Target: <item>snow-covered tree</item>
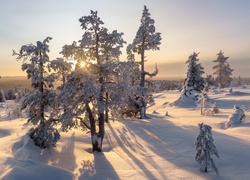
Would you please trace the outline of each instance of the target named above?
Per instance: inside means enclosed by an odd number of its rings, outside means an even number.
[[[161,37],[160,33],[156,32],[154,24],[155,22],[150,16],[149,10],[145,5],[143,11],[142,15],[141,22],[140,26],[132,43],[127,46],[128,61],[129,60],[135,60],[134,52],[135,53],[137,53],[140,57],[140,63],[139,61],[140,67],[140,71],[141,75],[140,80],[140,84],[143,97],[141,99],[142,108],[141,109],[140,118],[144,118],[146,115],[146,101],[148,93],[148,89],[145,86],[145,81],[146,75],[150,77],[156,76],[158,72],[157,66],[155,72],[151,73],[145,71],[145,67],[146,57],[145,55],[146,51],[151,50],[159,50],[160,40],[161,42]]]
[[[23,109],[29,107],[29,117],[28,122],[32,123],[36,127],[31,130],[30,135],[36,145],[42,148],[49,148],[54,146],[59,139],[60,135],[56,128],[53,127],[54,123],[53,119],[45,115],[46,110],[54,103],[55,94],[53,91],[53,87],[54,77],[49,74],[51,70],[50,62],[48,54],[49,50],[48,42],[53,38],[48,37],[43,41],[37,41],[36,45],[30,44],[22,46],[19,52],[13,51],[13,55],[17,55],[17,60],[23,60],[22,70],[27,72],[27,78],[31,80],[31,84],[34,90],[26,95],[22,102],[21,107]]]
[[[0,90],[0,102],[5,102],[6,101],[5,94],[2,88]]]
[[[225,57],[223,52],[221,50],[217,55],[217,59],[212,62],[218,63],[212,68],[215,70],[214,75],[216,76],[215,79],[217,83],[219,88],[224,88],[230,86],[233,79],[230,76],[232,75],[233,69],[231,69],[229,63],[227,61],[229,57]]]
[[[198,109],[199,107],[200,109],[201,115],[207,115],[209,116],[213,114],[213,113],[209,108],[210,105],[208,96],[206,91],[204,90],[202,90],[201,93],[200,93],[196,95],[197,99],[196,101]]]
[[[70,45],[65,45],[61,53],[62,53],[64,57],[76,60],[76,65],[75,70],[68,75],[65,83],[60,87],[61,91],[59,97],[60,104],[64,105],[65,110],[61,116],[62,128],[65,131],[71,128],[80,126],[84,129],[90,129],[91,131],[92,147],[93,151],[102,151],[102,143],[105,131],[104,127],[105,117],[105,112],[107,105],[111,100],[110,100],[114,95],[107,90],[109,90],[113,88],[112,84],[116,83],[112,77],[112,73],[116,74],[114,69],[117,69],[119,57],[121,53],[120,49],[125,42],[122,38],[123,33],[119,33],[116,31],[108,32],[107,28],[103,27],[104,23],[97,14],[97,11],[91,11],[90,15],[83,17],[79,19],[81,26],[84,31],[82,38],[78,43],[74,42]],[[96,123],[98,122],[99,130],[97,132]],[[80,64],[85,63],[84,69]],[[109,92],[108,96],[106,96],[108,91]]]
[[[12,103],[8,105],[6,111],[6,112],[8,119],[14,119],[21,118],[25,117],[23,115],[22,109],[21,111],[20,103]]]
[[[184,82],[183,89],[183,94],[188,97],[194,98],[196,93],[199,93],[204,89],[205,85],[205,80],[202,76],[204,73],[204,68],[200,65],[202,64],[198,63],[199,59],[197,57],[199,53],[195,53],[191,54],[186,62],[186,64],[188,64],[187,76]]]
[[[211,133],[212,127],[210,126],[202,123],[198,125],[200,131],[198,136],[197,137],[195,142],[196,150],[195,160],[200,164],[200,167],[201,171],[206,172],[211,168],[215,170],[218,175],[218,170],[216,166],[215,165],[214,161],[211,156],[212,155],[216,155],[219,159],[219,155],[217,150],[213,142],[214,140],[212,136],[212,131]]]
[[[246,117],[245,115],[244,108],[240,108],[239,106],[235,105],[234,104],[234,109],[232,114],[229,115],[228,122],[226,123],[226,127],[232,127],[239,124],[243,122],[243,121]]]
[[[16,89],[12,87],[12,88],[5,89],[5,96],[6,100],[14,100],[16,97],[15,92],[16,94],[15,90],[16,92]]]
[[[117,77],[116,75],[117,82],[116,89],[113,90],[113,96],[116,96],[116,98],[113,98],[112,107],[112,115],[117,117],[124,115],[130,117],[136,117],[140,115],[142,105],[141,102],[141,98],[143,95],[139,93],[141,93],[140,78],[139,80],[140,74],[138,64],[132,61],[127,61],[129,62],[121,62],[120,61],[119,66],[116,70]]]

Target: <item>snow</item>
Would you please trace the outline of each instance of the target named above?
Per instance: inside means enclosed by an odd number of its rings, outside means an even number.
[[[0,179],[26,179],[24,180],[35,179],[39,180],[46,179],[139,179],[220,179],[224,180],[237,179],[249,179],[250,175],[249,167],[250,163],[250,157],[249,153],[250,145],[250,122],[249,118],[250,114],[249,110],[245,110],[246,117],[241,125],[234,127],[226,128],[223,126],[228,120],[229,115],[234,112],[234,105],[236,104],[240,107],[243,105],[250,107],[250,87],[234,87],[234,93],[228,93],[230,89],[217,90],[209,93],[209,97],[217,103],[220,112],[211,117],[203,116],[200,115],[200,110],[193,106],[178,106],[180,102],[174,103],[182,94],[178,91],[164,91],[153,95],[155,102],[147,110],[148,119],[141,120],[137,119],[122,119],[105,125],[106,131],[103,143],[103,153],[98,152],[92,153],[90,134],[82,131],[79,129],[74,129],[66,133],[61,132],[61,138],[55,148],[43,150],[34,145],[27,135],[30,126],[27,126],[26,119],[21,118],[17,119],[8,120],[3,106],[0,107]],[[215,164],[219,172],[218,176],[214,170],[205,173],[200,171],[200,167],[195,160],[195,147],[194,143],[199,131],[198,124],[202,122],[212,127],[212,131],[215,145],[220,155],[220,159],[214,158]]]

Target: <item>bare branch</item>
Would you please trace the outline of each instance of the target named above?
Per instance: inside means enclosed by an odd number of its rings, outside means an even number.
[[[92,128],[87,124],[85,123],[87,122],[84,122],[83,118],[79,117],[75,117],[78,119],[80,119],[80,122],[84,125],[85,125],[86,128],[90,130]]]

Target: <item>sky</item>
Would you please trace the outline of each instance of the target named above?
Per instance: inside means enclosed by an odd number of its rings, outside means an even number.
[[[54,38],[50,42],[50,58],[54,59],[58,57],[63,57],[59,53],[64,45],[80,40],[83,33],[80,26],[79,18],[90,14],[90,10],[98,11],[98,14],[104,22],[104,26],[110,31],[117,30],[124,33],[123,37],[127,44],[131,43],[139,27],[144,4],[148,7],[152,17],[155,21],[156,31],[161,33],[162,39],[159,51],[149,51],[145,53],[148,61],[146,65],[147,70],[152,71],[157,62],[159,70],[158,77],[185,77],[187,68],[186,61],[189,55],[195,52],[199,52],[200,63],[205,69],[205,74],[213,74],[212,66],[216,65],[212,62],[217,57],[216,54],[221,50],[229,57],[228,61],[234,70],[233,76],[249,77],[248,72],[250,68],[250,0],[196,0],[128,0],[124,1],[112,0],[70,0],[72,1],[62,0],[0,0],[0,76],[25,76],[26,74],[21,69],[22,62],[16,61],[16,57],[12,55],[12,50],[18,51],[22,45],[44,40],[48,36]],[[126,44],[122,51],[121,60],[126,60]]]

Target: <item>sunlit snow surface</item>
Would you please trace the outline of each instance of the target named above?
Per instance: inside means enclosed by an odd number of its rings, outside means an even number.
[[[246,118],[242,124],[232,128],[225,128],[225,124],[228,120],[229,115],[233,113],[233,108],[236,103],[239,106],[244,105],[250,107],[250,87],[242,88],[233,88],[233,92],[229,94],[229,89],[215,90],[209,94],[210,98],[217,103],[220,112],[212,117],[200,116],[200,110],[195,107],[193,103],[188,104],[186,100],[183,106],[177,100],[180,96],[180,91],[165,91],[160,93],[154,94],[155,104],[147,108],[148,119],[140,120],[128,119],[124,119],[106,124],[106,131],[102,153],[92,153],[90,135],[84,132],[79,129],[75,129],[66,133],[61,133],[62,137],[56,148],[52,149],[42,150],[35,146],[26,134],[30,128],[26,124],[26,119],[20,119],[8,120],[3,107],[0,107],[0,179],[6,180],[19,179],[31,180],[56,179],[64,179],[66,180],[75,179],[157,179],[223,179],[227,180],[234,179],[249,179],[250,175],[249,169],[250,165],[250,110],[245,110]],[[199,170],[199,165],[195,160],[195,148],[194,143],[199,131],[197,124],[202,122],[211,126],[215,145],[220,155],[219,160],[214,156],[215,163],[219,171],[219,176],[212,170],[205,174]]]

